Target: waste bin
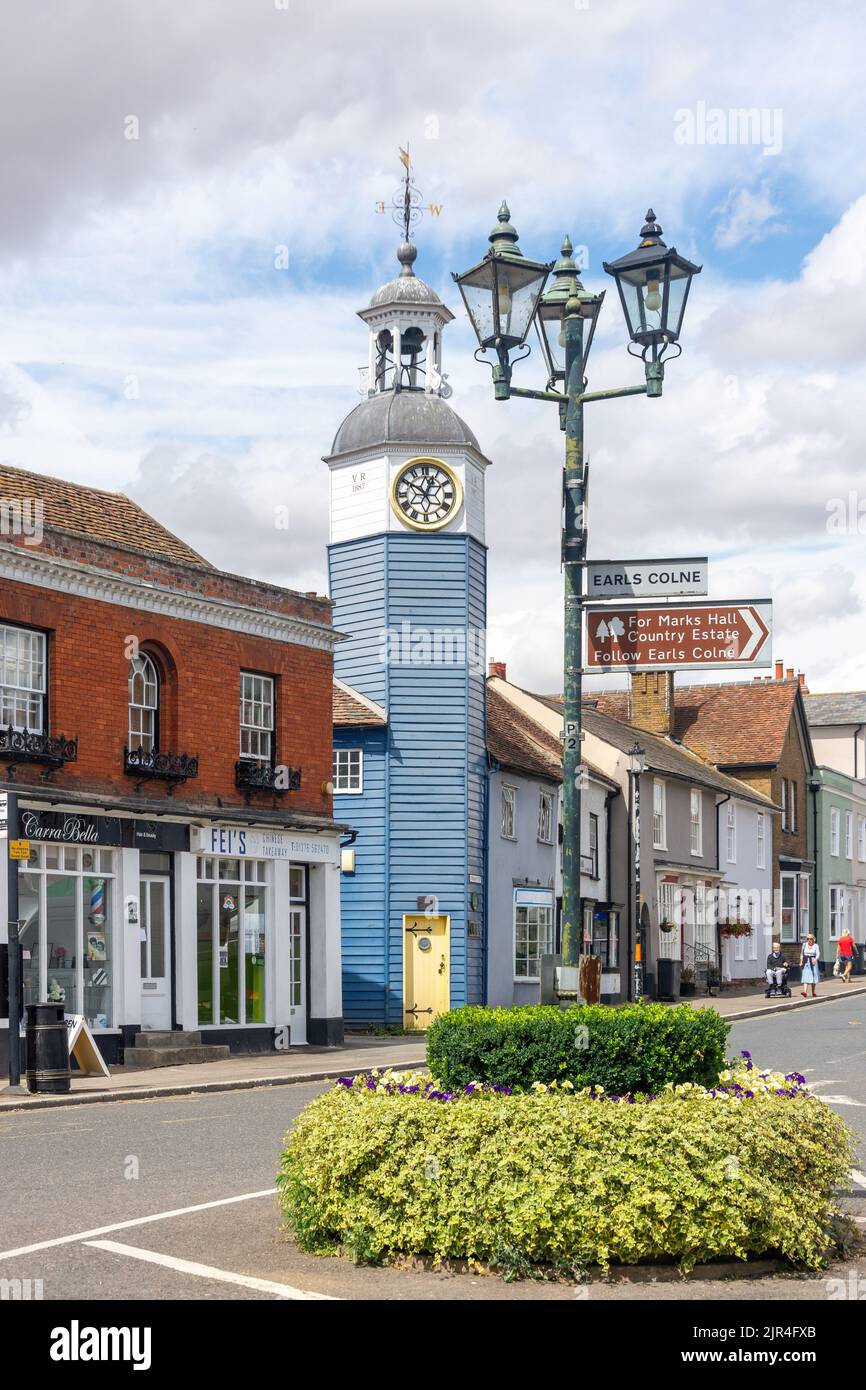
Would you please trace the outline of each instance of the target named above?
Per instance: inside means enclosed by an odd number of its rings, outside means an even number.
[[[680,976],[682,965],[681,960],[677,959],[659,958],[657,962],[658,979],[657,998],[678,1001],[680,993]]]
[[[32,1003],[26,1005],[25,1057],[27,1086],[30,1093],[61,1094],[70,1092],[70,1073],[68,1035],[63,1003]]]

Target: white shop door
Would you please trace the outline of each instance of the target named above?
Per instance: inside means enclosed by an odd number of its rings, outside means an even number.
[[[172,1026],[171,1013],[170,948],[169,927],[169,884],[166,878],[141,878],[141,1026],[143,1031],[170,1031]]]

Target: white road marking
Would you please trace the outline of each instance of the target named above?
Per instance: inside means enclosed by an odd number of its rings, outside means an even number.
[[[282,1283],[240,1274],[180,1258],[114,1242],[115,1241],[85,1241],[88,1246],[157,1265],[185,1274],[241,1286],[289,1300],[321,1300],[334,1301],[330,1295],[306,1291]]]
[[[268,1189],[171,1210],[112,1224],[106,1226],[38,1242],[25,1246],[0,1252],[0,1260],[13,1258],[55,1247],[87,1241],[92,1238],[118,1231],[232,1204],[267,1197],[275,1198],[276,1190],[272,1187]]]
[[[852,1170],[851,1175],[852,1180],[860,1186],[866,1189],[866,1175],[857,1170]]]
[[[824,1094],[821,1098],[825,1103],[839,1105],[845,1105],[863,1108],[866,1108],[866,1102],[856,1100],[844,1095],[830,1095]]]

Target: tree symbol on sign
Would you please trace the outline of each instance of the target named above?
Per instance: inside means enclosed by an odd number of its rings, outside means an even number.
[[[596,631],[596,640],[601,641],[606,639],[609,634],[609,628],[606,621],[602,620],[599,624]]]
[[[623,636],[625,632],[625,628],[622,620],[617,617],[611,619],[609,625],[609,629],[611,636],[619,637]]]

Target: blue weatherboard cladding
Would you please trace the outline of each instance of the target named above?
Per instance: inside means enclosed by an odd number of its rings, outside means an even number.
[[[468,936],[469,891],[474,891],[483,905],[485,774],[484,651],[479,648],[486,626],[486,551],[480,543],[465,535],[425,536],[390,534],[331,546],[328,554],[335,627],[352,635],[336,647],[335,675],[388,710],[388,729],[335,730],[335,746],[364,748],[364,793],[335,796],[335,817],[358,829],[355,875],[342,877],[344,1014],[350,1022],[401,1023],[402,1017],[403,914],[416,912],[418,896],[434,893],[451,920],[451,1005],[483,1000],[483,935]],[[424,636],[463,642],[467,660],[430,661]],[[401,646],[385,660],[388,635]],[[477,931],[483,931],[483,911],[473,912]]]

